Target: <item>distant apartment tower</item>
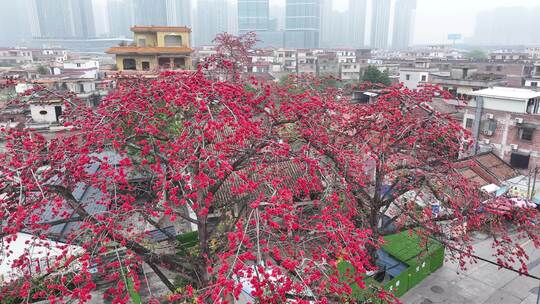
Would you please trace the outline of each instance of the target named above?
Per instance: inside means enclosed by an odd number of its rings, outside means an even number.
[[[133,0],[134,2],[135,21],[136,25],[143,25],[147,26],[154,25],[167,25],[167,11],[166,0]]]
[[[254,32],[257,36],[259,46],[268,47],[268,46],[279,47],[283,46],[283,33],[276,30],[278,24],[271,24],[269,15],[270,13],[269,0],[238,0],[237,6],[238,28],[238,33],[243,34],[249,32]]]
[[[16,45],[23,40],[29,39],[32,35],[32,29],[30,20],[32,15],[29,13],[31,9],[26,1],[0,1],[0,28],[2,32],[0,36],[0,46]],[[14,14],[14,12],[22,12],[19,14]]]
[[[533,20],[538,18],[538,16],[534,16],[531,21],[528,17],[532,13],[525,7],[514,6],[510,7],[498,7],[487,11],[483,11],[477,14],[473,43],[484,45],[493,45],[497,46],[504,45],[520,45],[535,42],[533,38],[537,31],[533,31],[527,30],[535,28]]]
[[[333,9],[333,0],[320,0],[321,13],[320,20],[320,47],[332,48],[339,47],[350,47],[351,45],[349,30],[349,12],[341,12]]]
[[[129,37],[132,35],[130,29],[135,23],[133,4],[133,0],[109,0],[107,3],[107,8],[109,28],[109,35],[112,37]]]
[[[372,15],[370,45],[373,48],[378,48],[383,49],[388,47],[388,39],[390,19],[390,14],[391,0],[376,0],[372,2]]]
[[[55,0],[35,0],[35,12],[37,19],[39,28],[39,32],[37,36],[44,38],[86,38],[95,37],[95,26],[92,2],[84,0],[70,0],[59,2]]]
[[[394,22],[393,26],[392,47],[398,49],[402,49],[406,48],[410,45],[412,36],[412,31],[414,27],[414,21],[416,10],[416,0],[397,0],[394,10]]]
[[[357,48],[362,47],[366,44],[364,42],[365,38],[367,7],[367,0],[354,0],[349,2],[349,34],[351,43],[351,47]]]
[[[260,31],[265,31],[269,30],[269,0],[238,0],[238,28],[239,32]]]
[[[191,14],[191,0],[166,0],[167,25],[172,26],[185,26],[192,27]]]
[[[228,18],[229,8],[227,0],[197,0],[197,11],[194,29],[194,44],[199,46],[204,45],[210,45],[217,34],[228,31]]]
[[[319,0],[286,0],[286,12],[285,35],[285,47],[296,48],[319,48],[320,24],[320,4]]]

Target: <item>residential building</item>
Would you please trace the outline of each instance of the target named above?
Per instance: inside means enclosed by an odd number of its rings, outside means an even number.
[[[398,49],[405,49],[410,45],[414,28],[414,22],[416,7],[416,0],[398,0],[395,5],[394,10],[393,34],[392,37],[392,47]]]
[[[275,54],[278,63],[282,66],[282,71],[289,73],[297,73],[298,53],[299,52],[295,49],[287,49],[281,48],[277,50],[276,49]]]
[[[540,45],[530,45],[525,48],[525,52],[527,55],[529,59],[540,59]]]
[[[496,51],[489,54],[489,59],[493,61],[516,61],[525,60],[528,58],[528,54],[523,52],[519,52],[502,50],[503,51]]]
[[[530,77],[525,78],[525,81],[524,86],[533,89],[538,89],[540,86],[540,62],[535,62],[531,71],[531,73]]]
[[[118,70],[155,71],[161,69],[188,69],[192,68],[191,55],[193,51],[190,47],[190,37],[191,29],[184,27],[152,26],[135,26],[131,28],[134,35],[135,46],[120,46],[110,48],[107,53],[116,55],[116,63]]]
[[[321,13],[319,0],[286,0],[286,20],[284,45],[288,48],[319,48],[320,24],[320,13]]]
[[[450,92],[455,97],[459,99],[469,99],[468,93],[495,86],[502,86],[506,84],[506,79],[504,75],[500,75],[489,73],[479,73],[477,68],[475,66],[465,65],[456,65],[451,68],[450,74],[446,75],[439,73],[431,74],[429,78],[430,83],[440,86],[444,90]]]
[[[540,126],[540,92],[527,89],[500,87],[494,87],[467,93],[474,97],[463,109],[463,126],[471,130],[475,145],[472,150],[472,154],[488,149],[492,149],[503,159],[509,161],[514,168],[525,169],[540,165],[540,134],[537,130]]]
[[[194,37],[194,44],[198,46],[210,45],[218,33],[228,32],[228,18],[229,8],[227,0],[199,0],[197,3],[197,11],[194,30],[195,30]]]
[[[338,59],[335,52],[329,51],[324,51],[326,52],[317,54],[317,69],[316,74],[320,77],[331,77],[338,78],[340,77],[340,73]]]
[[[138,25],[148,26],[155,25],[162,25],[167,24],[167,9],[166,0],[133,0],[135,16],[135,24]]]
[[[357,48],[365,46],[365,39],[367,8],[367,0],[355,0],[353,1],[349,1],[349,31],[350,43],[352,47]]]
[[[109,35],[112,37],[127,37],[131,36],[130,27],[135,25],[134,6],[133,0],[108,0],[107,3],[107,7],[109,30]]]
[[[373,48],[384,49],[388,47],[388,36],[389,32],[390,16],[391,0],[378,0],[376,1],[372,1],[372,15],[370,45]]]
[[[0,65],[16,65],[33,62],[32,50],[21,48],[0,48]]]
[[[62,63],[68,59],[68,52],[66,49],[58,48],[45,48],[41,49],[31,49],[33,59],[35,62],[48,63]]]
[[[430,74],[438,71],[438,69],[431,67],[429,61],[417,60],[412,67],[400,67],[399,72],[399,81],[406,87],[410,89],[417,89],[420,85],[428,83],[430,80]]]
[[[80,78],[94,79],[98,79],[99,63],[97,60],[75,60],[71,61],[67,61],[63,63],[63,68],[62,73],[65,75],[76,75]]]

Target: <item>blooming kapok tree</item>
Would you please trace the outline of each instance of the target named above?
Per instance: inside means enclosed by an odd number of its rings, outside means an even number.
[[[236,51],[244,49],[235,42],[227,50],[235,50],[201,66],[197,72],[162,73],[158,78],[118,80],[118,88],[107,97],[97,109],[87,108],[73,100],[66,100],[65,123],[70,132],[49,141],[33,130],[12,130],[6,133],[6,152],[0,156],[0,214],[6,253],[22,234],[33,236],[24,245],[25,251],[9,264],[18,279],[1,288],[1,301],[12,299],[88,300],[91,292],[104,281],[109,282],[106,295],[116,303],[127,303],[133,293],[142,290],[147,282],[140,269],[146,264],[169,290],[168,301],[196,301],[202,303],[229,303],[247,287],[253,291],[248,296],[261,303],[280,303],[292,298],[299,302],[345,302],[351,293],[351,283],[362,286],[367,272],[374,270],[374,252],[389,223],[380,224],[384,210],[394,206],[399,210],[390,220],[399,229],[421,227],[442,238],[444,230],[426,208],[419,208],[402,196],[407,192],[432,193],[449,211],[446,220],[455,220],[449,224],[466,222],[473,229],[485,224],[485,214],[477,212],[480,202],[477,192],[452,169],[452,161],[460,151],[465,132],[450,119],[427,107],[436,90],[428,88],[419,91],[391,88],[384,92],[375,104],[362,105],[351,103],[344,91],[326,87],[322,90],[314,77],[294,78],[285,85],[252,83],[237,77],[238,69],[230,72],[233,77],[213,77],[215,67],[221,72],[238,64]],[[191,227],[196,231],[194,245],[189,246],[166,227]],[[151,245],[148,229],[158,231],[171,244],[168,251]],[[32,263],[32,255],[38,249],[46,252],[46,265]],[[338,265],[346,261],[355,269],[355,273],[339,274]],[[460,248],[469,244],[464,234],[450,243]],[[379,290],[373,294],[384,301],[394,301],[391,295]],[[51,99],[38,89],[31,96]],[[520,222],[527,223],[531,215],[523,213]],[[501,228],[497,230],[506,240],[509,233]],[[531,232],[523,223],[521,231]]]
[[[279,120],[281,108],[286,103],[309,102],[309,93],[300,99],[280,100],[279,104],[270,96],[271,86],[259,86],[256,90],[247,88],[244,82],[223,82],[204,75],[209,72],[200,70],[195,72],[165,73],[154,79],[119,80],[118,88],[107,97],[97,109],[87,108],[70,99],[65,105],[65,126],[70,128],[70,132],[49,141],[33,130],[10,131],[6,134],[7,146],[0,165],[2,197],[0,201],[3,233],[7,253],[22,234],[34,236],[24,246],[25,251],[9,264],[18,279],[2,288],[0,296],[4,302],[10,299],[88,300],[91,292],[104,281],[113,282],[105,294],[116,303],[128,302],[130,294],[143,288],[146,282],[140,271],[143,265],[148,265],[171,293],[168,300],[177,301],[194,299],[198,302],[221,303],[238,297],[243,286],[250,285],[253,290],[251,296],[263,303],[279,303],[289,297],[320,302],[337,301],[351,293],[350,284],[341,281],[337,269],[337,261],[348,260],[358,271],[353,279],[361,283],[362,273],[372,269],[364,248],[372,241],[367,230],[355,227],[353,219],[357,210],[341,207],[342,193],[324,190],[324,181],[318,163],[302,151],[293,151],[280,135],[288,122]],[[188,248],[166,229],[171,223],[188,223],[196,228],[196,246]],[[145,230],[149,226],[165,235],[173,245],[173,250],[163,252],[149,245]],[[38,248],[45,253],[47,262],[35,265],[32,256]],[[37,98],[53,98],[37,88],[31,95]],[[164,270],[178,278],[179,285],[172,281]],[[312,206],[314,212],[306,212],[303,203]]]
[[[340,91],[327,90],[313,108],[307,109],[305,105],[283,112],[287,120],[295,121],[288,142],[292,145],[308,147],[320,155],[319,161],[325,169],[324,176],[334,176],[335,188],[342,188],[359,211],[355,220],[358,228],[368,229],[374,238],[406,229],[413,229],[425,238],[435,239],[443,243],[462,264],[473,254],[471,243],[471,232],[483,230],[493,237],[494,256],[500,265],[506,266],[518,264],[518,271],[527,272],[525,251],[520,244],[524,239],[530,239],[539,246],[536,208],[516,208],[508,197],[490,198],[480,190],[480,185],[470,181],[458,171],[463,164],[458,162],[458,158],[466,153],[471,140],[467,131],[449,115],[442,114],[432,109],[431,102],[435,96],[447,97],[447,93],[435,87],[425,86],[417,90],[409,90],[400,86],[386,87],[375,84],[379,95],[375,102],[363,103],[353,100],[334,99],[329,96],[340,96]],[[292,89],[288,90],[289,99],[291,92],[303,92],[313,86],[314,79],[310,81],[292,81]],[[355,89],[361,91],[375,86],[371,84],[364,84]],[[511,206],[510,214],[501,210],[500,206]],[[376,247],[370,247],[370,254],[374,259]],[[515,228],[516,234],[510,238],[510,230]]]

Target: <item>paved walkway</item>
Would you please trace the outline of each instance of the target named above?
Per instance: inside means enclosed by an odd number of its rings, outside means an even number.
[[[450,304],[465,303],[496,304],[536,304],[540,281],[531,278],[520,276],[514,272],[502,269],[486,262],[479,261],[477,264],[469,265],[467,271],[459,271],[457,264],[445,261],[445,265],[403,296],[400,301],[407,304],[423,304],[446,303]],[[540,250],[535,249],[531,242],[523,242],[530,259],[528,265],[530,274],[540,276]],[[475,244],[476,254],[492,260],[490,242],[486,240],[480,240]]]

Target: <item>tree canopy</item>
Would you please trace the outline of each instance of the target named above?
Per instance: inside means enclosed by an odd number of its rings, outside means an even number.
[[[488,57],[486,53],[482,50],[478,49],[474,49],[476,50],[473,50],[468,53],[467,54],[467,58],[475,60],[481,60],[488,59]]]
[[[369,65],[366,69],[362,78],[363,83],[364,82],[368,82],[374,84],[382,84],[388,86],[392,83],[390,79],[387,71],[382,72],[376,67],[372,65]]]
[[[480,212],[486,199],[476,185],[460,174],[456,161],[470,135],[451,117],[434,111],[429,104],[434,96],[446,93],[427,86],[413,92],[399,87],[384,88],[375,103],[353,104],[345,90],[326,85],[313,76],[290,76],[288,83],[258,83],[237,75],[246,48],[233,37],[220,40],[227,51],[191,72],[166,72],[155,78],[118,79],[118,87],[94,109],[70,97],[65,99],[65,125],[71,131],[49,140],[31,129],[6,131],[6,151],[0,155],[0,214],[6,251],[22,234],[30,236],[23,253],[11,262],[10,283],[1,287],[0,299],[77,299],[84,303],[103,281],[111,282],[105,295],[117,303],[125,303],[147,283],[140,271],[146,264],[169,291],[165,299],[171,302],[228,303],[249,286],[251,298],[262,303],[281,303],[290,297],[300,302],[332,303],[351,301],[352,283],[364,288],[369,273],[377,270],[375,253],[387,233],[408,230],[425,239],[435,239],[446,245],[456,259],[465,263],[472,252],[470,233],[481,228],[494,236],[494,253],[502,265],[517,259],[526,271],[524,251],[509,235],[511,229],[538,244],[535,210],[516,210],[512,229],[501,213]],[[392,294],[383,290],[370,290],[371,297],[390,303],[397,301]],[[31,257],[37,248],[47,248],[46,263],[35,264]],[[356,271],[340,274],[339,263],[349,263]],[[154,243],[156,234],[168,243],[167,251]],[[36,88],[32,98],[51,98]],[[439,205],[441,213],[433,214],[433,204]]]

